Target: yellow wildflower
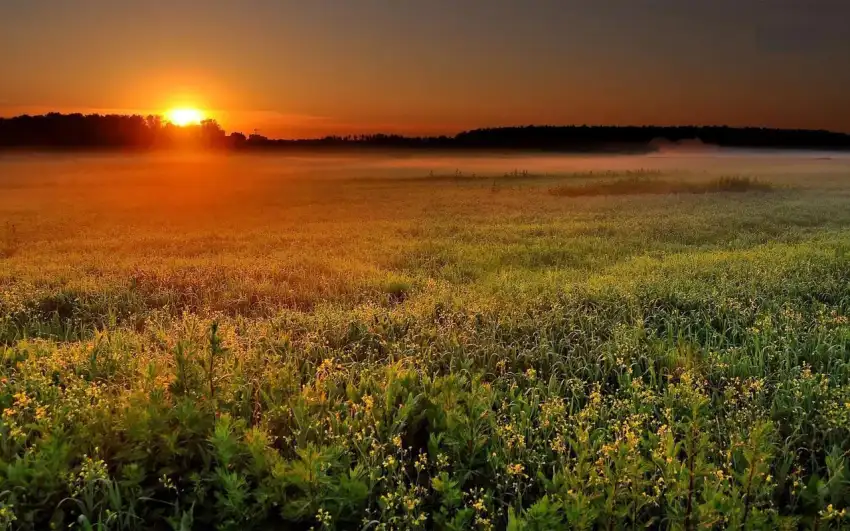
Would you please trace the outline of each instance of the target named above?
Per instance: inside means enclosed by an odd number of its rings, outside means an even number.
[[[30,400],[27,396],[25,392],[14,393],[15,405],[22,407],[26,407],[29,404]]]
[[[483,499],[479,498],[473,503],[473,508],[478,512],[485,512],[486,508],[484,504]]]
[[[523,475],[524,470],[524,466],[521,464],[510,464],[512,465],[508,465],[507,470],[508,474],[511,475],[517,476],[518,475]]]

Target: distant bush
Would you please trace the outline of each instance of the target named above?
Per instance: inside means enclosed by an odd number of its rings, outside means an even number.
[[[769,191],[773,189],[773,185],[768,182],[761,181],[757,179],[745,176],[724,176],[705,183],[696,193],[705,192],[735,192],[758,191]]]
[[[774,189],[772,184],[747,176],[724,176],[707,181],[694,182],[647,178],[643,176],[634,176],[621,179],[595,182],[582,185],[563,185],[549,189],[552,195],[571,197],[611,195],[664,194],[696,194],[730,192],[767,191]]]

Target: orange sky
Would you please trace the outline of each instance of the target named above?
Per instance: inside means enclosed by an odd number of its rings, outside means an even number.
[[[32,0],[0,3],[0,63],[4,67],[0,89],[0,115],[53,112],[161,113],[174,106],[198,106],[220,121],[225,128],[284,138],[381,131],[414,134],[452,133],[472,127],[529,124],[718,124],[850,130],[850,46],[846,46],[850,4],[826,0],[767,2],[752,0],[717,0],[710,2],[595,0],[493,0],[388,2],[381,0],[287,2],[272,0],[135,2]]]

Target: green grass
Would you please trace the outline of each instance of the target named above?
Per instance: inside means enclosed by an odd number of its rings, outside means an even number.
[[[432,160],[370,163],[271,157],[126,158],[0,160],[0,221],[10,228],[0,262],[0,529],[80,528],[85,529],[616,529],[623,528],[706,529],[845,528],[850,497],[850,190],[843,161],[725,159],[704,161],[620,157],[562,162],[574,166],[559,174],[550,161],[506,160],[461,170],[475,179],[429,179]],[[771,188],[772,193],[551,193],[565,186],[599,190],[624,179],[632,191],[636,182],[688,183],[705,191]],[[752,177],[742,181],[721,179],[737,171]]]
[[[723,176],[706,181],[666,180],[637,176],[608,181],[596,181],[580,185],[563,185],[550,188],[550,193],[557,196],[575,197],[592,196],[646,194],[698,194],[732,192],[769,191],[774,188],[771,184],[746,176]]]

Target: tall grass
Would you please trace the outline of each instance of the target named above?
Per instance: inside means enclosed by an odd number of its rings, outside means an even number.
[[[18,252],[20,245],[20,238],[18,234],[17,226],[10,222],[5,223],[3,238],[0,244],[0,259],[5,258],[9,258]]]
[[[563,185],[550,188],[550,193],[557,196],[575,197],[590,196],[617,195],[655,194],[697,194],[734,192],[769,191],[774,188],[772,184],[747,176],[724,176],[705,181],[671,180],[648,178],[637,176],[614,180],[596,181],[580,185]]]
[[[800,175],[800,194],[687,194],[678,202],[648,194],[633,201],[565,201],[547,191],[559,178],[519,193],[492,194],[488,187],[387,179],[378,197],[370,183],[339,179],[311,184],[266,181],[240,165],[241,184],[209,196],[186,195],[185,209],[173,210],[156,195],[145,197],[130,178],[102,190],[33,186],[12,197],[0,193],[0,213],[27,228],[27,251],[4,258],[0,270],[0,528],[161,529],[752,529],[847,528],[850,467],[850,197]],[[701,183],[703,189],[759,189],[752,181],[720,180]]]

